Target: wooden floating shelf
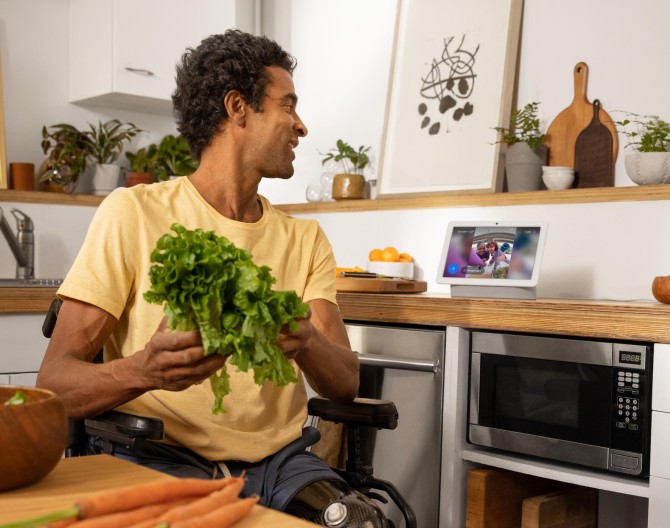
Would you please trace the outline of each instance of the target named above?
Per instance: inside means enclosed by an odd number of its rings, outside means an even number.
[[[351,200],[347,201],[291,204],[277,204],[276,208],[290,214],[311,214],[435,208],[470,207],[495,207],[506,206],[617,202],[670,200],[670,184],[649,186],[615,187],[550,191],[538,191],[518,193],[493,193],[451,194],[424,197],[368,200]],[[70,194],[32,191],[0,190],[0,202],[38,203],[56,205],[99,206],[105,197],[81,194]]]

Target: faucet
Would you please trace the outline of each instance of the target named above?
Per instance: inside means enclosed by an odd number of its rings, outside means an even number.
[[[26,214],[17,209],[11,209],[10,212],[16,219],[18,231],[16,237],[13,233],[4,215],[2,208],[0,208],[0,230],[4,236],[17,262],[16,275],[16,279],[34,279],[34,245],[33,222]]]

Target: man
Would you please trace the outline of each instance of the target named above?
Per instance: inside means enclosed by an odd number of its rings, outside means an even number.
[[[321,396],[340,402],[351,402],[358,390],[358,360],[351,350],[336,303],[334,285],[335,261],[328,241],[316,221],[294,219],[273,208],[257,191],[262,178],[289,179],[293,174],[294,149],[308,131],[296,112],[298,99],[291,78],[296,61],[273,41],[229,29],[224,35],[213,35],[185,53],[177,70],[177,86],[173,99],[178,128],[200,165],[194,175],[158,184],[116,190],[101,205],[92,222],[85,243],[58,294],[64,302],[36,384],[59,393],[70,417],[91,417],[112,409],[161,418],[165,425],[165,441],[140,449],[116,445],[114,455],[181,477],[214,478],[246,470],[249,481],[244,494],[261,493],[261,503],[281,510],[296,491],[294,482],[336,477],[330,468],[303,449],[316,439],[303,439],[303,427],[307,416],[306,393],[303,383],[280,387],[255,385],[252,372],[242,373],[229,366],[231,392],[223,401],[228,413],[214,416],[211,411],[213,395],[207,378],[224,367],[224,357],[204,357],[200,331],[169,333],[161,307],[144,302],[142,294],[149,289],[150,252],[175,221],[190,229],[212,230],[252,253],[254,264],[270,266],[278,290],[294,290],[312,308],[309,316],[298,321],[298,331],[283,330],[276,344]],[[104,364],[92,364],[93,358],[104,344]],[[99,453],[101,439],[92,438],[89,448]]]

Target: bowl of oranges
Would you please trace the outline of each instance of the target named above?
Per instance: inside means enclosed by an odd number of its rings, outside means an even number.
[[[393,247],[388,247],[382,250],[378,249],[372,250],[369,255],[368,272],[375,273],[389,277],[413,279],[414,271],[414,266],[412,257],[406,253],[400,253]]]

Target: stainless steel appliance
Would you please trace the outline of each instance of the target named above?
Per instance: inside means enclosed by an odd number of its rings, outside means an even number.
[[[639,477],[648,477],[650,436],[652,347],[648,345],[482,332],[473,332],[471,344],[470,392],[468,439],[470,443],[618,472]]]
[[[346,325],[352,349],[358,353],[361,366],[361,379],[360,396],[379,398],[393,401],[398,409],[399,417],[397,430],[361,430],[364,461],[371,464],[377,477],[394,483],[415,511],[418,527],[436,527],[439,523],[439,504],[442,426],[443,365],[445,352],[445,330],[439,330],[355,324]],[[382,508],[397,527],[405,523],[396,508],[387,505]]]

